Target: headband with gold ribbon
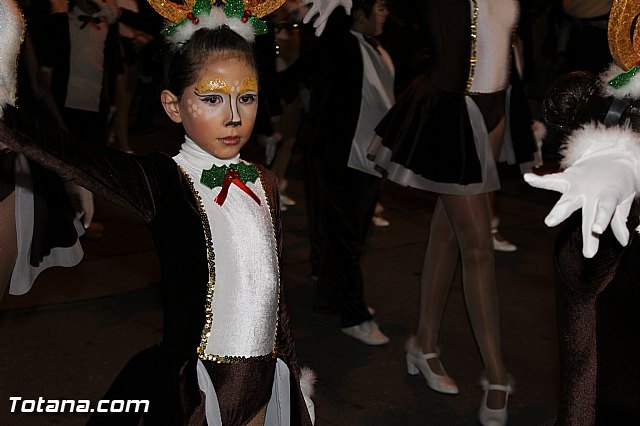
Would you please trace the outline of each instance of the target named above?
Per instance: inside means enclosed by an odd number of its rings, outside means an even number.
[[[215,28],[225,25],[238,33],[249,41],[253,41],[255,36],[266,33],[267,29],[266,23],[259,19],[280,7],[286,0],[185,0],[184,4],[178,4],[168,0],[148,0],[150,5],[170,23],[163,31],[163,34],[169,38],[175,43],[184,43],[200,28]]]

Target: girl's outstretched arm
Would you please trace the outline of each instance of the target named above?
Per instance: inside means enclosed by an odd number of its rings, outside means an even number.
[[[4,121],[0,121],[0,144],[5,144],[12,150],[23,154],[40,165],[57,173],[63,178],[83,187],[98,195],[128,210],[148,222],[155,216],[157,206],[162,203],[162,198],[169,195],[168,185],[175,185],[175,176],[178,172],[175,163],[169,156],[158,153],[143,157],[129,154],[111,148],[95,145],[75,138],[65,131],[47,122],[37,120],[23,111],[7,105],[5,109]]]

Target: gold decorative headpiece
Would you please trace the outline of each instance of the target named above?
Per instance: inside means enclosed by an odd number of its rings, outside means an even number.
[[[609,17],[608,32],[608,40],[611,53],[616,64],[625,71],[629,71],[632,67],[640,65],[640,0],[614,0]]]
[[[170,23],[162,32],[175,43],[186,42],[196,30],[203,27],[214,28],[226,25],[250,41],[253,41],[255,35],[267,33],[266,23],[259,19],[280,7],[286,0],[185,0],[183,4],[178,4],[168,0],[148,0],[149,4]]]

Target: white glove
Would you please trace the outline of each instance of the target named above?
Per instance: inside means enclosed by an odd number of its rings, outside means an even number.
[[[308,23],[312,20],[314,16],[318,15],[313,24],[314,28],[316,28],[315,35],[320,37],[325,27],[328,19],[331,14],[337,7],[342,6],[349,16],[352,6],[352,0],[302,0],[307,4],[312,3],[312,6],[303,19],[303,23]]]
[[[82,220],[83,227],[86,229],[91,225],[95,210],[94,205],[93,194],[88,190],[69,181],[65,181],[65,189],[76,212],[75,217],[76,220]]]
[[[622,245],[626,246],[629,240],[629,234],[626,223],[631,206],[636,194],[635,161],[618,150],[608,149],[582,157],[563,172],[543,176],[527,173],[523,177],[531,186],[559,192],[563,194],[545,219],[546,226],[556,226],[566,219],[575,211],[582,208],[583,255],[587,258],[593,257],[597,252],[599,244],[599,237],[610,224],[614,235]]]

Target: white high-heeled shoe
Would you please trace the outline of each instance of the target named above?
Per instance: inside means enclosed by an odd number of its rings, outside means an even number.
[[[483,377],[481,380],[481,385],[484,392],[482,402],[478,414],[478,421],[484,426],[503,426],[507,424],[507,413],[508,399],[509,395],[513,393],[512,380],[510,377],[508,385],[490,384],[487,379]],[[501,391],[506,393],[504,407],[500,409],[489,409],[486,404],[489,391]]]
[[[426,380],[429,387],[435,391],[447,394],[458,394],[459,390],[453,379],[447,375],[440,375],[433,372],[427,361],[431,359],[440,357],[438,353],[432,353],[424,354],[412,344],[413,338],[407,342],[406,349],[406,354],[407,370],[408,374],[413,375],[422,374]]]

